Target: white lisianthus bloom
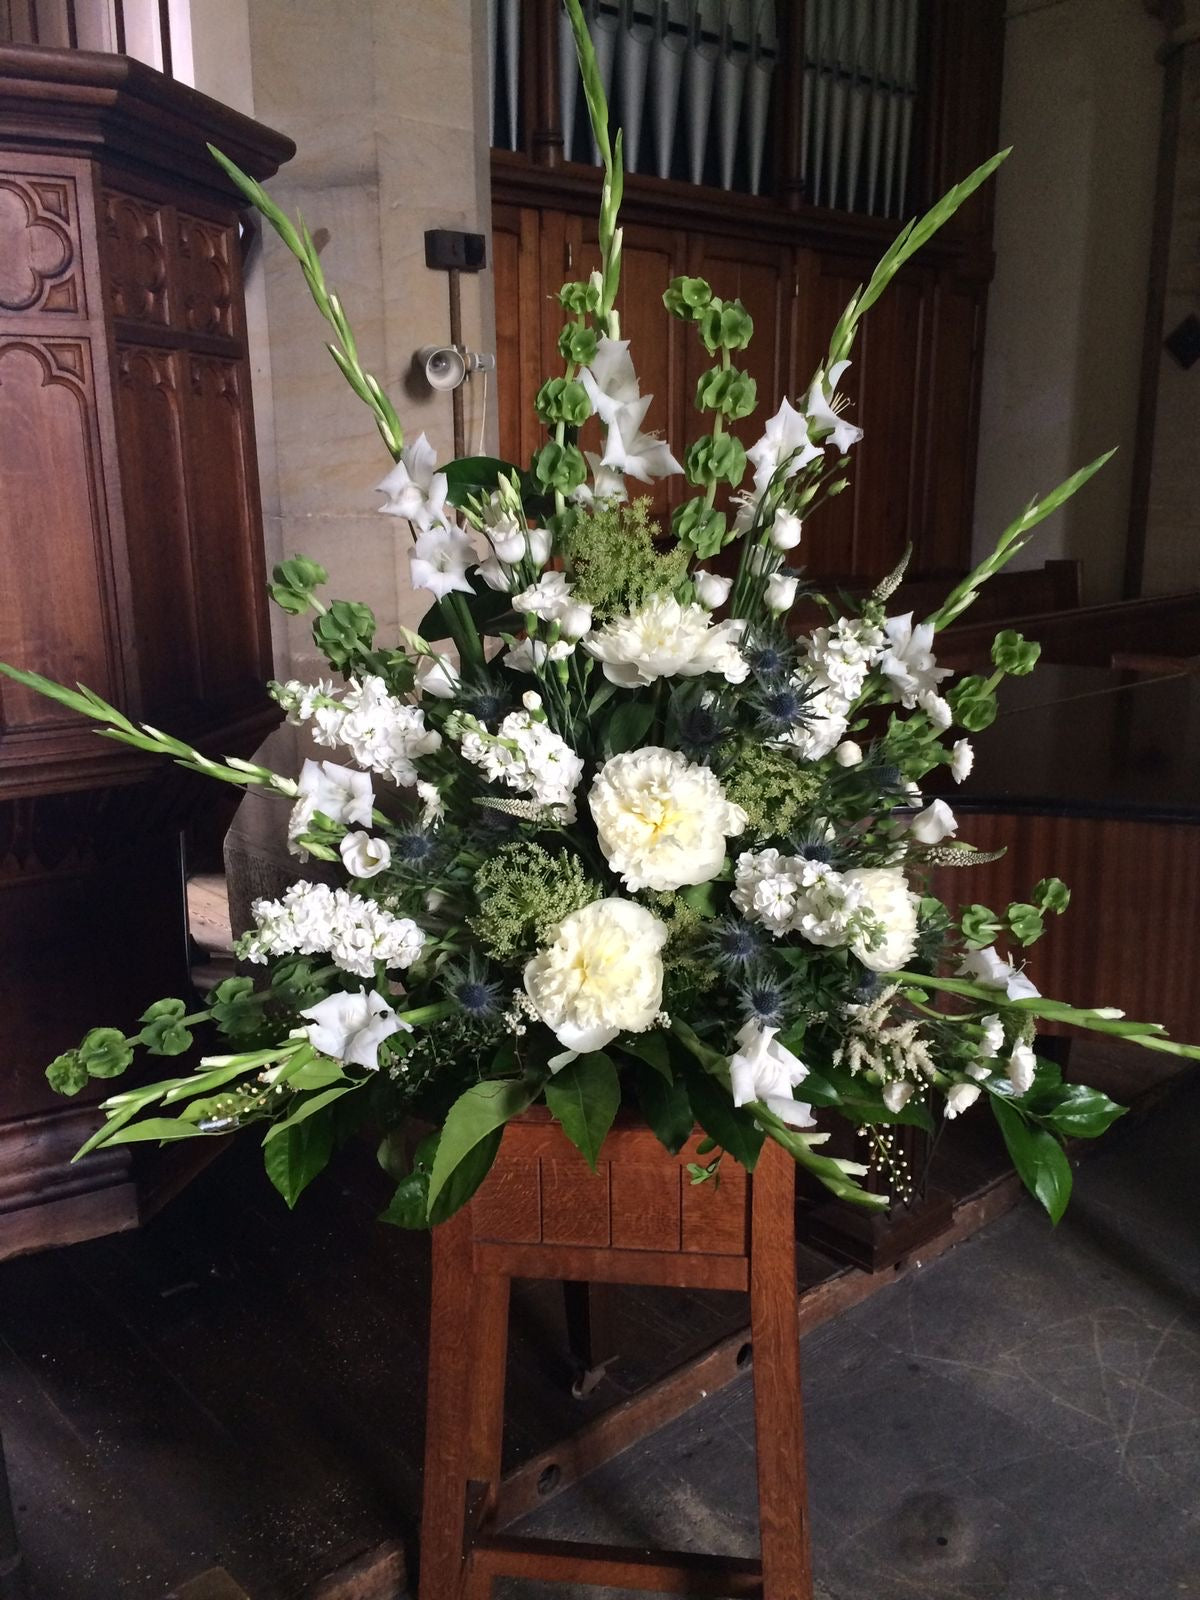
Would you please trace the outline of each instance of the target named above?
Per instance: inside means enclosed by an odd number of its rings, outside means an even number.
[[[436,453],[423,432],[412,444],[403,448],[401,460],[376,487],[388,498],[379,511],[407,519],[422,532],[449,526],[449,516],[446,510],[447,484],[446,474],[436,472]]]
[[[898,1114],[913,1096],[914,1086],[910,1083],[902,1081],[893,1081],[884,1086],[882,1092],[882,1098],[886,1108],[894,1114]]]
[[[620,686],[634,688],[671,676],[697,676],[712,671],[732,683],[743,683],[750,670],[738,647],[746,624],[737,618],[714,625],[708,611],[698,603],[682,605],[670,595],[656,595],[632,615],[612,619],[588,639],[584,649],[602,662],[606,679]]]
[[[770,530],[770,542],[778,551],[789,551],[800,544],[802,536],[802,520],[796,513],[781,508],[776,514]]]
[[[958,823],[950,807],[940,799],[936,799],[913,818],[910,824],[910,831],[913,838],[924,845],[936,845],[957,832]]]
[[[860,891],[863,905],[882,930],[882,937],[872,940],[865,936],[856,937],[849,946],[855,956],[872,971],[891,972],[902,968],[911,957],[916,946],[919,897],[909,889],[903,872],[895,867],[856,868],[845,874],[846,881]]]
[[[759,495],[763,493],[782,464],[787,461],[785,481],[793,476],[811,461],[822,456],[822,450],[810,440],[808,418],[784,398],[777,413],[767,421],[764,434],[747,452],[747,458],[755,467],[755,487]]]
[[[471,540],[457,528],[444,527],[427,530],[419,535],[410,553],[410,581],[413,589],[425,589],[440,599],[455,591],[472,594],[472,587],[466,576],[466,569],[477,562],[478,557]]]
[[[524,558],[526,551],[525,527],[513,512],[506,511],[497,515],[496,519],[488,524],[484,530],[495,556],[505,564],[512,565]]]
[[[415,674],[415,685],[419,693],[427,694],[440,699],[452,699],[462,686],[459,675],[453,663],[447,658],[435,653],[420,657]]]
[[[1014,1048],[1008,1061],[1007,1070],[1009,1080],[1016,1094],[1023,1095],[1032,1088],[1037,1068],[1037,1059],[1034,1051],[1028,1044],[1018,1043]]]
[[[591,604],[571,601],[563,607],[557,619],[559,623],[563,638],[571,642],[577,642],[586,636],[591,630],[593,618],[593,609]]]
[[[928,622],[914,625],[912,612],[886,619],[884,625],[887,644],[879,664],[880,671],[890,681],[893,694],[906,709],[914,709],[922,693],[935,693],[939,682],[952,674],[950,669],[937,667],[931,648],[934,636],[933,624]]]
[[[319,811],[335,823],[356,824],[362,827],[370,827],[374,804],[373,785],[369,775],[331,762],[306,759],[302,766],[298,782],[299,803],[296,808],[297,813],[308,802],[305,823],[298,831],[302,833],[315,812]],[[289,826],[289,837],[297,836]]]
[[[981,1093],[980,1087],[974,1083],[956,1082],[948,1090],[946,1096],[945,1116],[948,1120],[952,1120],[977,1102]]]
[[[557,620],[570,602],[571,586],[561,572],[542,573],[533,585],[513,596],[513,610],[523,614],[532,614],[543,620],[550,621]]]
[[[964,954],[957,970],[958,975],[970,978],[985,986],[1004,990],[1009,1000],[1039,997],[1040,991],[1008,961],[1001,956],[994,945]]]
[[[838,409],[836,389],[841,377],[850,364],[847,359],[832,364],[827,374],[818,373],[810,387],[806,402],[806,410],[812,431],[825,447],[831,446],[841,455],[846,454],[851,446],[863,438],[863,430],[847,421]]]
[[[532,527],[527,530],[527,546],[530,560],[538,567],[544,566],[550,555],[551,549],[551,535],[547,529],[539,527]]]
[[[731,1090],[734,1106],[740,1106],[759,1101],[783,1121],[794,1127],[810,1127],[815,1125],[810,1105],[797,1101],[792,1093],[808,1074],[808,1067],[776,1039],[778,1029],[749,1020],[735,1035],[739,1049],[729,1058]]]
[[[688,762],[683,754],[654,746],[615,756],[605,763],[591,787],[589,804],[606,860],[628,889],[667,891],[712,880],[724,863],[726,838],[742,833],[748,820],[744,810],[728,801],[718,779],[708,767]]]
[[[304,1031],[313,1047],[322,1054],[345,1064],[375,1070],[379,1069],[378,1050],[383,1041],[400,1031],[412,1031],[379,994],[371,989],[355,992],[339,992],[298,1013],[309,1020],[309,1025]]]
[[[799,580],[795,577],[776,573],[768,578],[764,594],[765,604],[772,613],[777,615],[790,609],[794,605]]]
[[[951,773],[955,782],[961,784],[970,773],[974,764],[974,755],[973,748],[968,740],[962,739],[955,743],[952,750]]]
[[[524,673],[533,673],[545,663],[548,655],[548,648],[544,641],[526,637],[521,640],[506,653],[503,664],[512,671]]]
[[[733,578],[698,568],[692,575],[697,600],[711,611],[717,609],[727,601],[733,585]]]
[[[834,758],[841,767],[848,768],[861,764],[864,758],[864,754],[860,745],[850,739],[839,744],[833,751]]]
[[[391,860],[391,851],[386,841],[369,836],[365,831],[357,830],[345,835],[339,844],[339,851],[343,864],[350,876],[360,879],[370,879],[388,868]]]
[[[631,901],[611,897],[591,903],[560,921],[553,942],[529,961],[524,970],[524,988],[535,1011],[567,1050],[598,1051],[621,1032],[642,1032],[650,1028],[661,1011],[663,974],[661,952],[669,933],[664,923],[645,908]]]

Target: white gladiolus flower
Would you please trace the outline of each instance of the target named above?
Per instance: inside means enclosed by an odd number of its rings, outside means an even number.
[[[640,388],[629,350],[629,340],[615,340],[604,336],[598,342],[595,356],[590,366],[580,370],[579,379],[588,395],[594,411],[605,425],[611,427],[622,410],[640,399]]]
[[[980,1087],[974,1083],[957,1082],[950,1087],[946,1095],[945,1115],[948,1120],[952,1120],[977,1102],[981,1093]]]
[[[799,581],[797,577],[774,573],[767,581],[764,597],[766,606],[772,613],[777,615],[789,609],[794,604]]]
[[[951,771],[954,781],[961,784],[970,773],[974,764],[974,755],[973,748],[968,740],[962,739],[955,743],[952,750]]]
[[[826,447],[831,446],[841,455],[846,454],[851,446],[863,438],[863,430],[847,421],[837,408],[836,387],[850,363],[847,359],[831,365],[827,374],[818,374],[810,387],[806,402],[806,409],[811,429]],[[830,395],[826,400],[826,385]]]
[[[400,1031],[413,1031],[376,991],[337,992],[315,1005],[300,1011],[301,1016],[310,1019],[305,1032],[312,1046],[322,1054],[344,1063],[374,1070],[379,1069],[378,1050],[383,1041]]]
[[[815,1125],[810,1105],[795,1100],[793,1091],[808,1074],[808,1067],[776,1040],[778,1029],[749,1020],[735,1035],[739,1049],[729,1058],[731,1090],[734,1106],[740,1106],[759,1101],[783,1121],[794,1127],[810,1127]]]
[[[898,1114],[910,1100],[914,1092],[914,1086],[910,1083],[902,1081],[894,1081],[885,1085],[882,1090],[882,1098],[885,1105],[893,1114]]]
[[[603,460],[605,466],[647,483],[672,474],[682,473],[683,469],[671,452],[667,443],[655,435],[642,431],[641,425],[653,396],[646,396],[631,404],[620,408],[609,428]]]
[[[834,758],[841,767],[848,768],[861,764],[864,758],[864,754],[860,745],[850,739],[839,744],[833,752]]]
[[[360,879],[368,879],[377,875],[390,865],[391,853],[389,845],[383,840],[370,837],[365,831],[358,830],[345,835],[339,844],[339,851],[343,864],[350,876]]]
[[[1020,1043],[1015,1046],[1009,1059],[1007,1070],[1009,1079],[1016,1094],[1021,1095],[1026,1094],[1033,1085],[1037,1067],[1037,1058],[1032,1048],[1028,1044]]]
[[[1008,961],[1000,956],[994,945],[981,950],[968,952],[962,959],[957,970],[958,975],[970,978],[985,986],[1004,990],[1009,1000],[1039,997],[1040,991]]]
[[[570,584],[561,572],[542,573],[534,585],[513,596],[513,609],[522,614],[532,614],[545,621],[557,620],[570,602]]]
[[[379,508],[381,512],[406,518],[423,533],[434,529],[450,527],[450,519],[446,509],[447,483],[446,475],[435,471],[436,453],[423,432],[411,445],[404,447],[400,461],[376,487],[387,497],[386,503]]]
[[[296,831],[303,832],[315,812],[319,811],[335,823],[356,824],[367,828],[371,823],[374,804],[373,786],[369,775],[331,762],[305,759],[298,782],[299,800],[293,816],[308,804],[303,826]],[[289,837],[297,837],[289,825]]]
[[[935,845],[957,832],[958,823],[950,807],[940,799],[936,799],[913,818],[910,825],[910,831],[913,838],[924,845]]]
[[[511,570],[493,555],[480,563],[477,568],[477,574],[488,587],[494,591],[505,593],[511,592],[514,580]]]
[[[720,783],[708,767],[691,763],[679,752],[651,747],[611,757],[597,775],[588,799],[605,859],[631,892],[647,888],[664,891],[710,881],[724,865],[726,837],[740,835],[747,823],[746,812],[727,800]]]
[[[811,461],[822,456],[822,449],[810,441],[808,418],[784,398],[777,413],[766,423],[764,435],[747,452],[747,458],[755,467],[755,487],[759,496],[764,492],[783,463],[787,462],[785,481],[792,477]]]
[[[697,600],[711,611],[717,609],[727,601],[733,585],[732,578],[697,568],[692,575]]]
[[[566,917],[558,925],[553,942],[529,961],[524,970],[524,988],[537,1014],[568,1050],[599,1051],[621,1032],[641,1032],[650,1028],[661,1011],[663,974],[661,951],[669,933],[663,922],[637,903],[612,897],[591,903]]]
[[[874,940],[861,935],[852,941],[850,947],[857,958],[872,971],[891,972],[902,968],[911,957],[916,946],[919,897],[909,889],[903,873],[896,867],[856,868],[845,875],[846,882],[860,893],[863,905],[882,930],[882,937]]]
[[[788,551],[798,546],[802,537],[802,519],[795,513],[781,508],[776,514],[769,534],[770,542],[777,550]]]
[[[937,667],[931,648],[935,630],[930,622],[914,625],[912,612],[889,619],[884,622],[887,645],[879,665],[884,676],[891,680],[892,692],[906,709],[915,709],[921,693],[936,693],[937,683],[952,675],[950,669]]]
[[[508,651],[504,658],[504,665],[512,671],[526,673],[533,673],[545,663],[548,655],[548,648],[544,641],[525,637]]]
[[[435,653],[421,657],[416,668],[415,683],[418,692],[442,699],[452,699],[459,690],[461,683],[457,670],[449,659]]]
[[[466,577],[466,569],[477,561],[477,555],[471,540],[457,528],[441,527],[422,532],[418,537],[410,553],[410,581],[414,589],[426,589],[440,599],[455,591],[471,594],[474,590]]]
[[[713,671],[732,683],[744,682],[750,667],[737,646],[745,627],[740,619],[714,624],[708,611],[698,603],[682,605],[669,595],[656,595],[632,615],[611,620],[587,639],[584,648],[603,663],[605,677],[619,686],[633,688],[670,676],[696,676]]]
[[[581,505],[590,506],[599,501],[626,501],[627,493],[623,473],[605,465],[597,452],[584,451],[585,457],[592,475],[592,484],[581,483],[572,494],[571,499]]]

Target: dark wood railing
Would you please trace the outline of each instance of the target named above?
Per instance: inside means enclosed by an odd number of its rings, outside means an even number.
[[[169,0],[0,0],[0,44],[27,44],[132,55],[171,76],[173,61]]]

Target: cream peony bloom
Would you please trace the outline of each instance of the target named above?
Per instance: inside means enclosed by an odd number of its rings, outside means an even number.
[[[745,681],[750,667],[738,648],[745,622],[733,619],[714,625],[708,611],[698,603],[682,605],[669,595],[656,595],[632,615],[613,619],[586,640],[585,649],[602,662],[606,679],[622,687],[636,688],[668,676],[695,676],[710,672],[719,674],[732,684]]]
[[[689,763],[683,754],[652,746],[612,757],[599,772],[590,791],[589,803],[607,863],[631,891],[646,889],[665,891],[709,881],[718,873],[725,859],[726,837],[742,833],[748,820],[744,809],[727,801],[719,781],[707,766]]]
[[[584,1052],[600,1049],[622,1031],[639,1032],[649,1029],[661,1009],[663,969],[660,953],[669,933],[664,923],[645,908],[631,901],[609,898],[591,903],[561,920],[553,943],[529,961],[524,969],[524,988],[538,1016],[567,1049]]]
[[[903,873],[896,867],[857,868],[845,874],[846,883],[857,886],[862,893],[862,905],[883,927],[883,938],[871,948],[863,937],[852,941],[850,948],[855,956],[872,971],[887,972],[900,970],[911,957],[916,946],[918,897],[909,889]]]

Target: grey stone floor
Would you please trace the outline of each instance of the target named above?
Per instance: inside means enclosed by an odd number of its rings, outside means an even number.
[[[1056,1231],[1032,1205],[1024,1206],[936,1263],[808,1337],[804,1349],[813,1530],[819,1596],[839,1600],[1200,1600],[1200,1088],[1197,1084],[1138,1127],[1118,1131],[1079,1171],[1073,1208]],[[756,1547],[752,1396],[745,1378],[539,1510],[522,1531],[750,1554]],[[496,1587],[503,1600],[616,1600],[617,1591],[510,1583]]]

